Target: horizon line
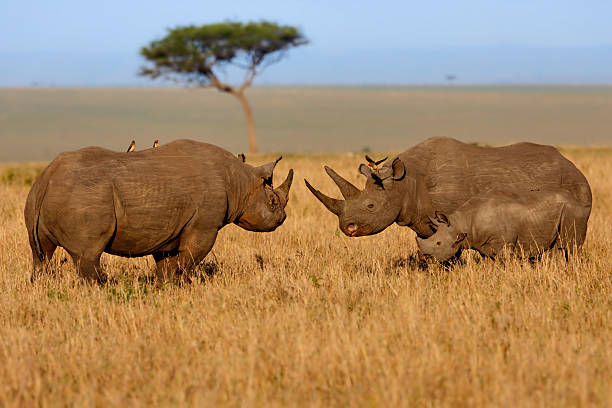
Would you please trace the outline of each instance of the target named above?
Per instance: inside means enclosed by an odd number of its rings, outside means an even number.
[[[272,89],[276,88],[280,89],[303,88],[382,88],[405,87],[434,87],[455,88],[502,87],[587,87],[591,88],[600,87],[612,87],[612,81],[607,82],[517,82],[499,81],[501,82],[483,82],[449,83],[445,82],[419,83],[368,83],[364,84],[356,83],[281,83],[259,84],[251,86],[247,89]],[[166,86],[137,84],[97,84],[51,85],[41,84],[39,85],[0,85],[0,89],[38,89],[42,90],[47,89],[150,89],[201,90],[210,89],[215,90],[215,86],[190,86],[170,85]]]

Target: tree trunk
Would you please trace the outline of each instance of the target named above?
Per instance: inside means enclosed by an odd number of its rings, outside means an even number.
[[[251,110],[249,105],[243,93],[241,92],[235,92],[234,94],[239,100],[243,108],[246,119],[248,131],[250,153],[255,153],[258,151],[256,141],[255,129]]]

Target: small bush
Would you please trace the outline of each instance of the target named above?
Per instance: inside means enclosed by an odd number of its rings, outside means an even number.
[[[0,167],[0,183],[13,186],[31,186],[44,167],[41,165],[32,165],[24,164],[20,165]]]

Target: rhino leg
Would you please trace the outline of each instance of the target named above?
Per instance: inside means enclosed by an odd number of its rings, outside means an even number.
[[[77,271],[82,278],[91,283],[96,282],[101,284],[107,281],[106,275],[102,271],[100,263],[100,259],[102,252],[95,254],[89,254],[81,256],[71,254]]]
[[[76,269],[81,278],[90,283],[106,283],[106,277],[100,265],[100,258],[115,233],[116,225],[115,215],[112,208],[93,206],[69,213],[62,219],[55,231],[51,231],[54,237],[58,237],[60,245],[71,255]]]
[[[94,240],[83,240],[79,242],[77,246],[64,247],[70,254],[78,273],[82,278],[91,283],[96,282],[101,284],[107,282],[107,277],[103,272],[100,263],[100,258],[112,235],[113,230],[104,232],[100,232],[100,236]]]
[[[156,263],[156,281],[158,285],[162,284],[168,281],[172,280],[178,268],[178,260],[177,262],[178,255],[177,251],[173,253],[161,252],[152,254]]]
[[[580,250],[585,240],[587,231],[587,225],[589,214],[589,209],[574,203],[567,203],[561,217],[557,239],[555,245],[559,249],[564,251],[566,261],[580,253]]]
[[[154,258],[156,262],[156,277],[158,284],[162,284],[177,277],[182,278],[183,273],[191,270],[201,262],[211,250],[215,242],[219,230],[215,229],[202,231],[196,230],[187,231],[187,228],[182,235],[178,253],[168,253],[164,254],[158,253],[154,254]]]
[[[50,262],[57,247],[54,243],[52,243],[45,235],[41,235],[37,238],[40,244],[40,253],[36,249],[36,245],[31,244],[32,248],[32,257],[33,263],[32,274],[30,279],[33,284],[36,281],[42,273],[47,271],[49,267]]]
[[[512,248],[511,246],[506,244],[506,242],[502,239],[493,237],[487,240],[477,251],[483,256],[491,259],[495,259],[504,253],[511,252]]]

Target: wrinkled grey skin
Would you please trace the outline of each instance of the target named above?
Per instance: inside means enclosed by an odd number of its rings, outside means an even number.
[[[229,152],[213,145],[187,140],[178,140],[163,146],[126,154],[95,147],[88,147],[77,151],[62,153],[45,168],[32,187],[27,198],[24,214],[33,256],[33,269],[32,280],[36,279],[51,258],[57,246],[62,246],[72,257],[80,275],[89,280],[101,280],[100,257],[103,252],[126,257],[136,257],[152,254],[156,262],[158,281],[163,281],[201,262],[213,246],[218,232],[223,226],[233,223],[249,231],[272,231],[282,224],[286,217],[285,210],[293,175],[292,169],[283,184],[274,189],[272,185],[273,171],[277,161],[258,167],[250,166]]]
[[[580,249],[584,241],[586,234],[589,211],[570,194],[563,190],[550,191],[490,192],[484,193],[469,200],[448,216],[438,211],[431,221],[437,231],[427,239],[417,238],[419,253],[425,258],[432,257],[442,262],[459,255],[463,249],[474,249],[484,256],[494,258],[505,250],[529,257],[536,257],[551,249],[564,250],[566,255]]]
[[[521,143],[497,148],[481,147],[463,143],[450,138],[436,137],[427,140],[391,159],[378,169],[372,169],[363,163],[358,170],[367,178],[365,189],[361,191],[326,166],[326,171],[338,186],[345,200],[332,199],[313,187],[305,180],[307,187],[329,210],[338,216],[340,229],[347,235],[352,237],[376,234],[393,223],[413,229],[419,237],[428,237],[435,232],[429,220],[436,209],[450,214],[471,198],[490,189],[508,189],[531,190],[564,188],[590,213],[592,197],[589,185],[582,173],[553,147],[529,143]]]

